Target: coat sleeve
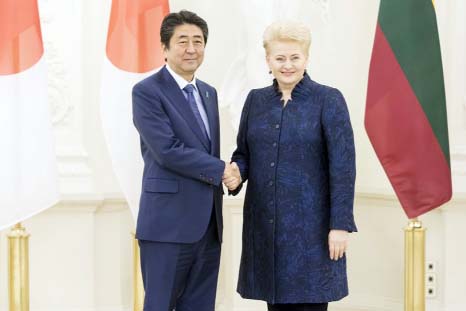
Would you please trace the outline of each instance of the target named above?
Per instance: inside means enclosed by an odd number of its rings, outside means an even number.
[[[216,186],[221,186],[225,163],[219,159],[203,151],[193,148],[187,146],[177,138],[173,131],[171,122],[163,108],[160,99],[154,94],[147,92],[142,84],[137,84],[133,89],[132,96],[133,106],[133,122],[139,133],[142,140],[148,148],[149,151],[160,165],[183,176],[198,180]]]
[[[354,221],[353,210],[355,186],[355,177],[356,173],[355,164],[355,148],[352,128],[348,111],[345,100],[341,92],[336,89],[332,89],[327,97],[322,110],[322,126],[328,154],[329,172],[330,210],[330,229],[336,229],[345,230],[349,232],[355,232],[357,229]]]
[[[244,104],[241,116],[239,128],[237,138],[237,148],[233,153],[231,158],[231,162],[236,162],[240,170],[241,177],[242,181],[238,188],[233,191],[229,191],[229,194],[233,195],[237,195],[240,191],[244,182],[248,179],[249,165],[249,151],[247,139],[248,126],[248,122],[250,102],[252,101],[252,95],[253,91],[250,91]]]

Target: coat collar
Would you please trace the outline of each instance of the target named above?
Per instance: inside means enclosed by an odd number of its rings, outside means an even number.
[[[292,92],[291,96],[294,102],[297,98],[306,98],[310,96],[308,95],[311,95],[313,89],[316,83],[312,80],[311,79],[309,75],[305,72],[302,79],[297,83]],[[282,94],[279,88],[278,83],[276,79],[274,79],[273,82],[272,86],[268,87],[270,88],[270,93],[271,97],[277,97],[280,99],[282,98]]]

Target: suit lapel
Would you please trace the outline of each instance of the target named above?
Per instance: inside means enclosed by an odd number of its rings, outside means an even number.
[[[216,100],[214,95],[206,86],[203,82],[198,80],[197,85],[200,95],[204,104],[204,106],[208,119],[209,126],[210,130],[211,150],[211,154],[214,154],[217,147],[217,142],[219,141],[218,132],[218,128],[219,124],[218,119],[217,108],[216,110],[217,105]]]
[[[161,72],[164,82],[163,86],[166,90],[165,94],[166,94],[170,101],[182,116],[185,120],[191,129],[207,150],[209,150],[209,143],[202,132],[197,122],[192,110],[177,83],[170,74],[164,66],[161,70]]]

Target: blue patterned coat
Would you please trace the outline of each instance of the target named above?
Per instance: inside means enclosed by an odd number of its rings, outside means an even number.
[[[339,300],[348,294],[345,257],[335,262],[330,260],[328,248],[328,234],[330,229],[341,229],[353,232],[357,230],[353,218],[354,185],[355,179],[355,155],[353,133],[345,101],[339,90],[315,83],[306,74],[292,92],[292,100],[284,107],[277,84],[250,92],[244,105],[237,140],[237,148],[231,159],[239,164],[243,181],[248,181],[245,199],[241,263],[237,290],[244,298],[264,300],[270,303],[315,303]]]

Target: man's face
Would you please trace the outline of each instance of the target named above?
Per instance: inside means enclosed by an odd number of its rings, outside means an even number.
[[[174,70],[178,74],[189,81],[192,79],[195,72],[202,63],[204,56],[205,43],[202,31],[198,26],[191,24],[184,24],[175,27],[174,33],[170,40],[169,48],[163,45],[164,55],[170,68]]]

